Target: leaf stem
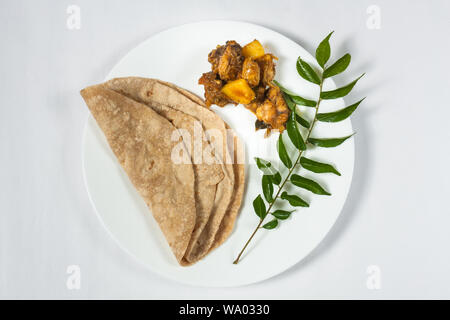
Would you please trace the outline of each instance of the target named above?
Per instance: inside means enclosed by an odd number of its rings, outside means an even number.
[[[233,264],[237,264],[239,262],[242,255],[253,238],[257,232],[260,228],[265,218],[269,214],[272,207],[276,201],[279,197],[281,191],[293,172],[294,168],[301,163],[299,162],[305,150],[299,150],[299,153],[295,162],[291,168],[290,168],[286,177],[280,185],[276,194],[269,206],[263,218],[259,222],[255,229],[234,261]],[[321,96],[323,85],[324,80],[322,75],[320,79],[319,90],[319,98],[315,107],[314,118],[307,132],[305,143],[307,143],[315,124],[317,121],[317,116],[319,108],[320,103],[322,100]]]

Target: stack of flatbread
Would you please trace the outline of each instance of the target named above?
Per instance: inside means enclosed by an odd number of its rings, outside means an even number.
[[[81,94],[105,136],[112,150],[131,181],[152,212],[179,264],[186,266],[197,262],[224,242],[232,231],[241,203],[244,190],[244,155],[242,143],[225,122],[216,114],[205,106],[204,101],[197,96],[173,84],[154,79],[129,77],[113,79],[104,83],[83,89]]]

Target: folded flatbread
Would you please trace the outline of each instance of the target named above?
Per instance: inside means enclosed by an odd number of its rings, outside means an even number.
[[[142,102],[162,116],[169,120],[177,129],[182,129],[186,130],[188,136],[183,136],[183,138],[192,158],[195,178],[195,193],[197,205],[197,211],[196,224],[184,257],[189,257],[198,245],[198,240],[202,233],[208,221],[213,210],[216,197],[217,185],[225,176],[219,161],[210,162],[215,159],[201,123],[194,117],[179,110],[170,107],[170,103],[179,98],[180,94],[170,96],[166,96],[166,100],[160,100],[156,101],[148,98],[147,93],[152,90],[154,90],[153,85],[154,80],[148,79],[128,77],[130,78],[120,78],[111,80],[103,84],[107,88],[113,90],[130,98],[136,101]],[[182,264],[187,265],[196,262],[183,259]],[[227,204],[223,203],[218,205],[226,207]],[[209,149],[210,153],[209,156],[206,154]],[[196,146],[195,143],[200,143],[200,146]],[[196,152],[200,153],[195,155]]]
[[[204,108],[182,94],[177,90],[157,80],[144,78],[132,77],[113,79],[105,83],[106,87],[126,95],[137,101],[144,103],[150,106],[157,104],[168,106],[173,109],[184,113],[196,119],[204,129],[206,133],[206,137],[213,147],[214,155],[224,174],[223,178],[217,186],[213,207],[208,220],[201,232],[196,235],[196,239],[185,258],[184,264],[194,263],[204,257],[209,251],[215,239],[216,234],[232,200],[234,188],[234,172],[227,142],[227,134],[225,125],[221,118],[214,113]]]
[[[186,251],[196,221],[196,209],[194,193],[194,173],[192,164],[177,164],[171,161],[171,151],[179,141],[172,141],[171,136],[176,128],[166,119],[147,106],[130,99],[123,95],[99,85],[86,88],[81,93],[98,124],[102,130],[112,150],[133,184],[151,210],[176,258],[180,263]],[[189,152],[186,148],[183,152]]]
[[[153,111],[152,115],[166,120],[164,127],[169,127],[170,134],[166,133],[163,138],[158,130],[149,131],[147,138],[153,141],[165,141],[166,157],[161,163],[167,162],[167,173],[174,164],[172,159],[167,159],[168,154],[174,149],[174,143],[189,154],[189,163],[185,164],[192,172],[194,203],[194,214],[184,228],[189,228],[193,222],[190,237],[183,238],[182,251],[179,247],[176,252],[168,237],[173,231],[167,231],[160,225],[180,265],[189,265],[198,261],[225,241],[232,231],[242,200],[245,182],[243,145],[231,129],[218,115],[206,108],[203,100],[190,92],[169,83],[154,79],[128,77],[113,79],[102,84],[84,89],[82,94],[97,121],[104,132],[113,150],[116,154],[107,133],[111,131],[109,127],[114,121],[110,119],[101,125],[97,115],[91,110],[103,109],[93,105],[104,104],[105,96],[114,101],[115,105],[130,104],[136,109],[146,108]],[[157,221],[165,213],[154,211],[151,199],[146,199],[132,177],[140,174],[123,167],[151,209]],[[131,112],[124,107],[118,106],[109,116]],[[173,142],[175,130],[178,130],[182,140]],[[132,127],[136,123],[121,123],[120,126]],[[146,185],[147,189],[153,187],[151,183]],[[102,96],[103,98],[92,98],[92,96]],[[108,118],[101,114],[100,119]],[[200,143],[200,155],[197,148]]]

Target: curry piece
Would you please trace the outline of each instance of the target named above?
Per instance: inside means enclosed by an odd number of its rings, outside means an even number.
[[[205,93],[205,102],[208,107],[214,104],[222,107],[230,103],[237,104],[237,103],[228,98],[221,90],[224,84],[223,81],[218,78],[217,74],[213,72],[207,72],[209,73],[204,73],[197,83],[204,85]]]
[[[266,101],[269,100],[272,104],[275,111],[274,113],[271,109],[272,117],[269,119],[267,119],[268,115],[263,113],[262,118],[259,120],[264,120],[264,122],[269,124],[274,129],[278,129],[281,133],[285,128],[285,124],[288,120],[290,111],[285,101],[281,91],[279,87],[275,86],[271,86],[268,90],[266,96],[267,97]],[[258,115],[258,109],[256,114]]]
[[[246,80],[251,87],[253,87],[257,86],[260,82],[260,68],[258,63],[251,58],[246,58],[243,64],[241,73],[241,77]]]
[[[211,64],[211,72],[204,73],[198,83],[204,85],[206,104],[208,106],[215,104],[222,107],[229,103],[236,104],[240,103],[256,115],[257,119],[255,125],[256,129],[267,129],[266,137],[273,128],[283,133],[290,112],[279,88],[272,83],[275,75],[275,65],[274,61],[278,58],[269,53],[265,53],[264,48],[257,39],[242,48],[236,41],[227,41],[225,45],[217,47],[209,53],[208,60]]]
[[[212,65],[212,71],[218,74],[221,80],[229,81],[230,80],[236,80],[240,75],[244,59],[241,46],[235,41],[227,41],[225,46],[219,46],[208,55],[208,60]]]
[[[275,86],[271,86],[265,93],[265,99],[262,101],[256,101],[246,105],[246,108],[253,112],[256,116],[257,120],[255,124],[255,128],[258,129],[267,128],[276,129],[283,133],[285,128],[285,124],[288,120],[290,111],[287,105],[279,88]]]
[[[256,110],[261,103],[265,100],[266,90],[264,87],[260,86],[259,86],[254,89],[255,94],[255,99],[249,104],[245,105],[246,108],[256,115]]]
[[[277,60],[278,58],[271,54],[266,54],[261,57],[257,59],[256,60],[260,68],[261,72],[260,81],[261,79],[262,85],[266,86],[271,84],[272,80],[274,79],[275,73],[275,64],[273,60]]]

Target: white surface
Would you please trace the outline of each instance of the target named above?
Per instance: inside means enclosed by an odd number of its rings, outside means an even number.
[[[450,216],[447,203],[450,187],[448,165],[450,161],[448,121],[450,117],[448,79],[450,48],[448,37],[450,4],[446,1],[320,1],[281,1],[274,7],[273,2],[245,1],[238,6],[221,1],[160,2],[142,1],[72,1],[81,7],[82,28],[71,32],[66,27],[66,8],[69,3],[50,1],[11,1],[0,1],[1,70],[0,87],[2,99],[0,110],[0,297],[9,298],[369,298],[450,298],[450,257],[448,253]],[[350,192],[340,218],[323,242],[302,262],[281,275],[257,284],[238,288],[207,289],[177,284],[155,275],[137,263],[119,248],[104,230],[94,214],[83,183],[81,164],[81,143],[83,130],[88,112],[78,92],[83,86],[101,81],[124,54],[151,35],[173,26],[188,22],[219,18],[249,21],[271,28],[295,40],[310,52],[330,30],[336,30],[332,41],[333,59],[349,51],[352,55],[352,62],[347,73],[336,78],[340,85],[364,72],[368,72],[346,101],[352,101],[361,96],[369,96],[352,119],[355,132],[355,172]],[[81,269],[81,290],[66,289],[67,265],[78,264]],[[381,30],[371,30],[366,27],[367,9],[373,3],[381,8]],[[381,270],[381,290],[369,290],[366,286],[368,265],[378,265]]]
[[[224,108],[213,107],[238,135],[246,146],[246,189],[234,231],[226,242],[200,262],[187,268],[179,266],[149,210],[121,168],[93,117],[88,119],[83,147],[83,166],[89,194],[97,213],[108,230],[121,247],[154,272],[180,282],[199,286],[232,287],[261,281],[280,273],[297,263],[313,250],[325,236],[336,220],[344,204],[351,182],[354,158],[354,144],[352,138],[337,148],[329,149],[315,148],[306,152],[309,158],[324,161],[330,158],[341,173],[341,177],[331,174],[313,174],[305,170],[297,170],[296,173],[320,182],[332,195],[331,197],[314,195],[307,191],[293,188],[287,190],[300,196],[312,205],[308,208],[298,208],[289,220],[281,221],[276,231],[259,230],[238,265],[231,264],[258,223],[252,203],[256,196],[261,193],[261,173],[253,161],[254,157],[261,157],[270,161],[284,173],[275,149],[278,134],[274,134],[268,139],[264,139],[264,130],[255,133],[254,126],[255,116],[242,106],[236,107],[231,105]],[[169,29],[148,39],[132,50],[112,69],[107,78],[134,76],[157,78],[172,82],[199,95],[203,96],[203,86],[198,85],[197,80],[202,73],[211,69],[206,56],[217,44],[232,39],[243,45],[257,39],[266,46],[266,51],[279,57],[277,80],[308,98],[318,97],[318,86],[312,85],[298,75],[295,66],[298,56],[312,64],[315,60],[310,54],[291,40],[272,30],[248,23],[224,21],[214,21],[189,24]],[[350,118],[336,124],[316,124],[313,137],[335,137],[346,136],[353,133]],[[345,106],[343,99],[324,101],[322,112],[339,109]],[[330,78],[326,83],[325,90],[334,89],[335,85]],[[274,209],[290,208],[279,200]],[[294,149],[286,137],[285,145],[295,155]],[[312,117],[310,108],[302,107],[303,112],[310,111],[304,115]],[[270,222],[270,215],[265,221]]]

